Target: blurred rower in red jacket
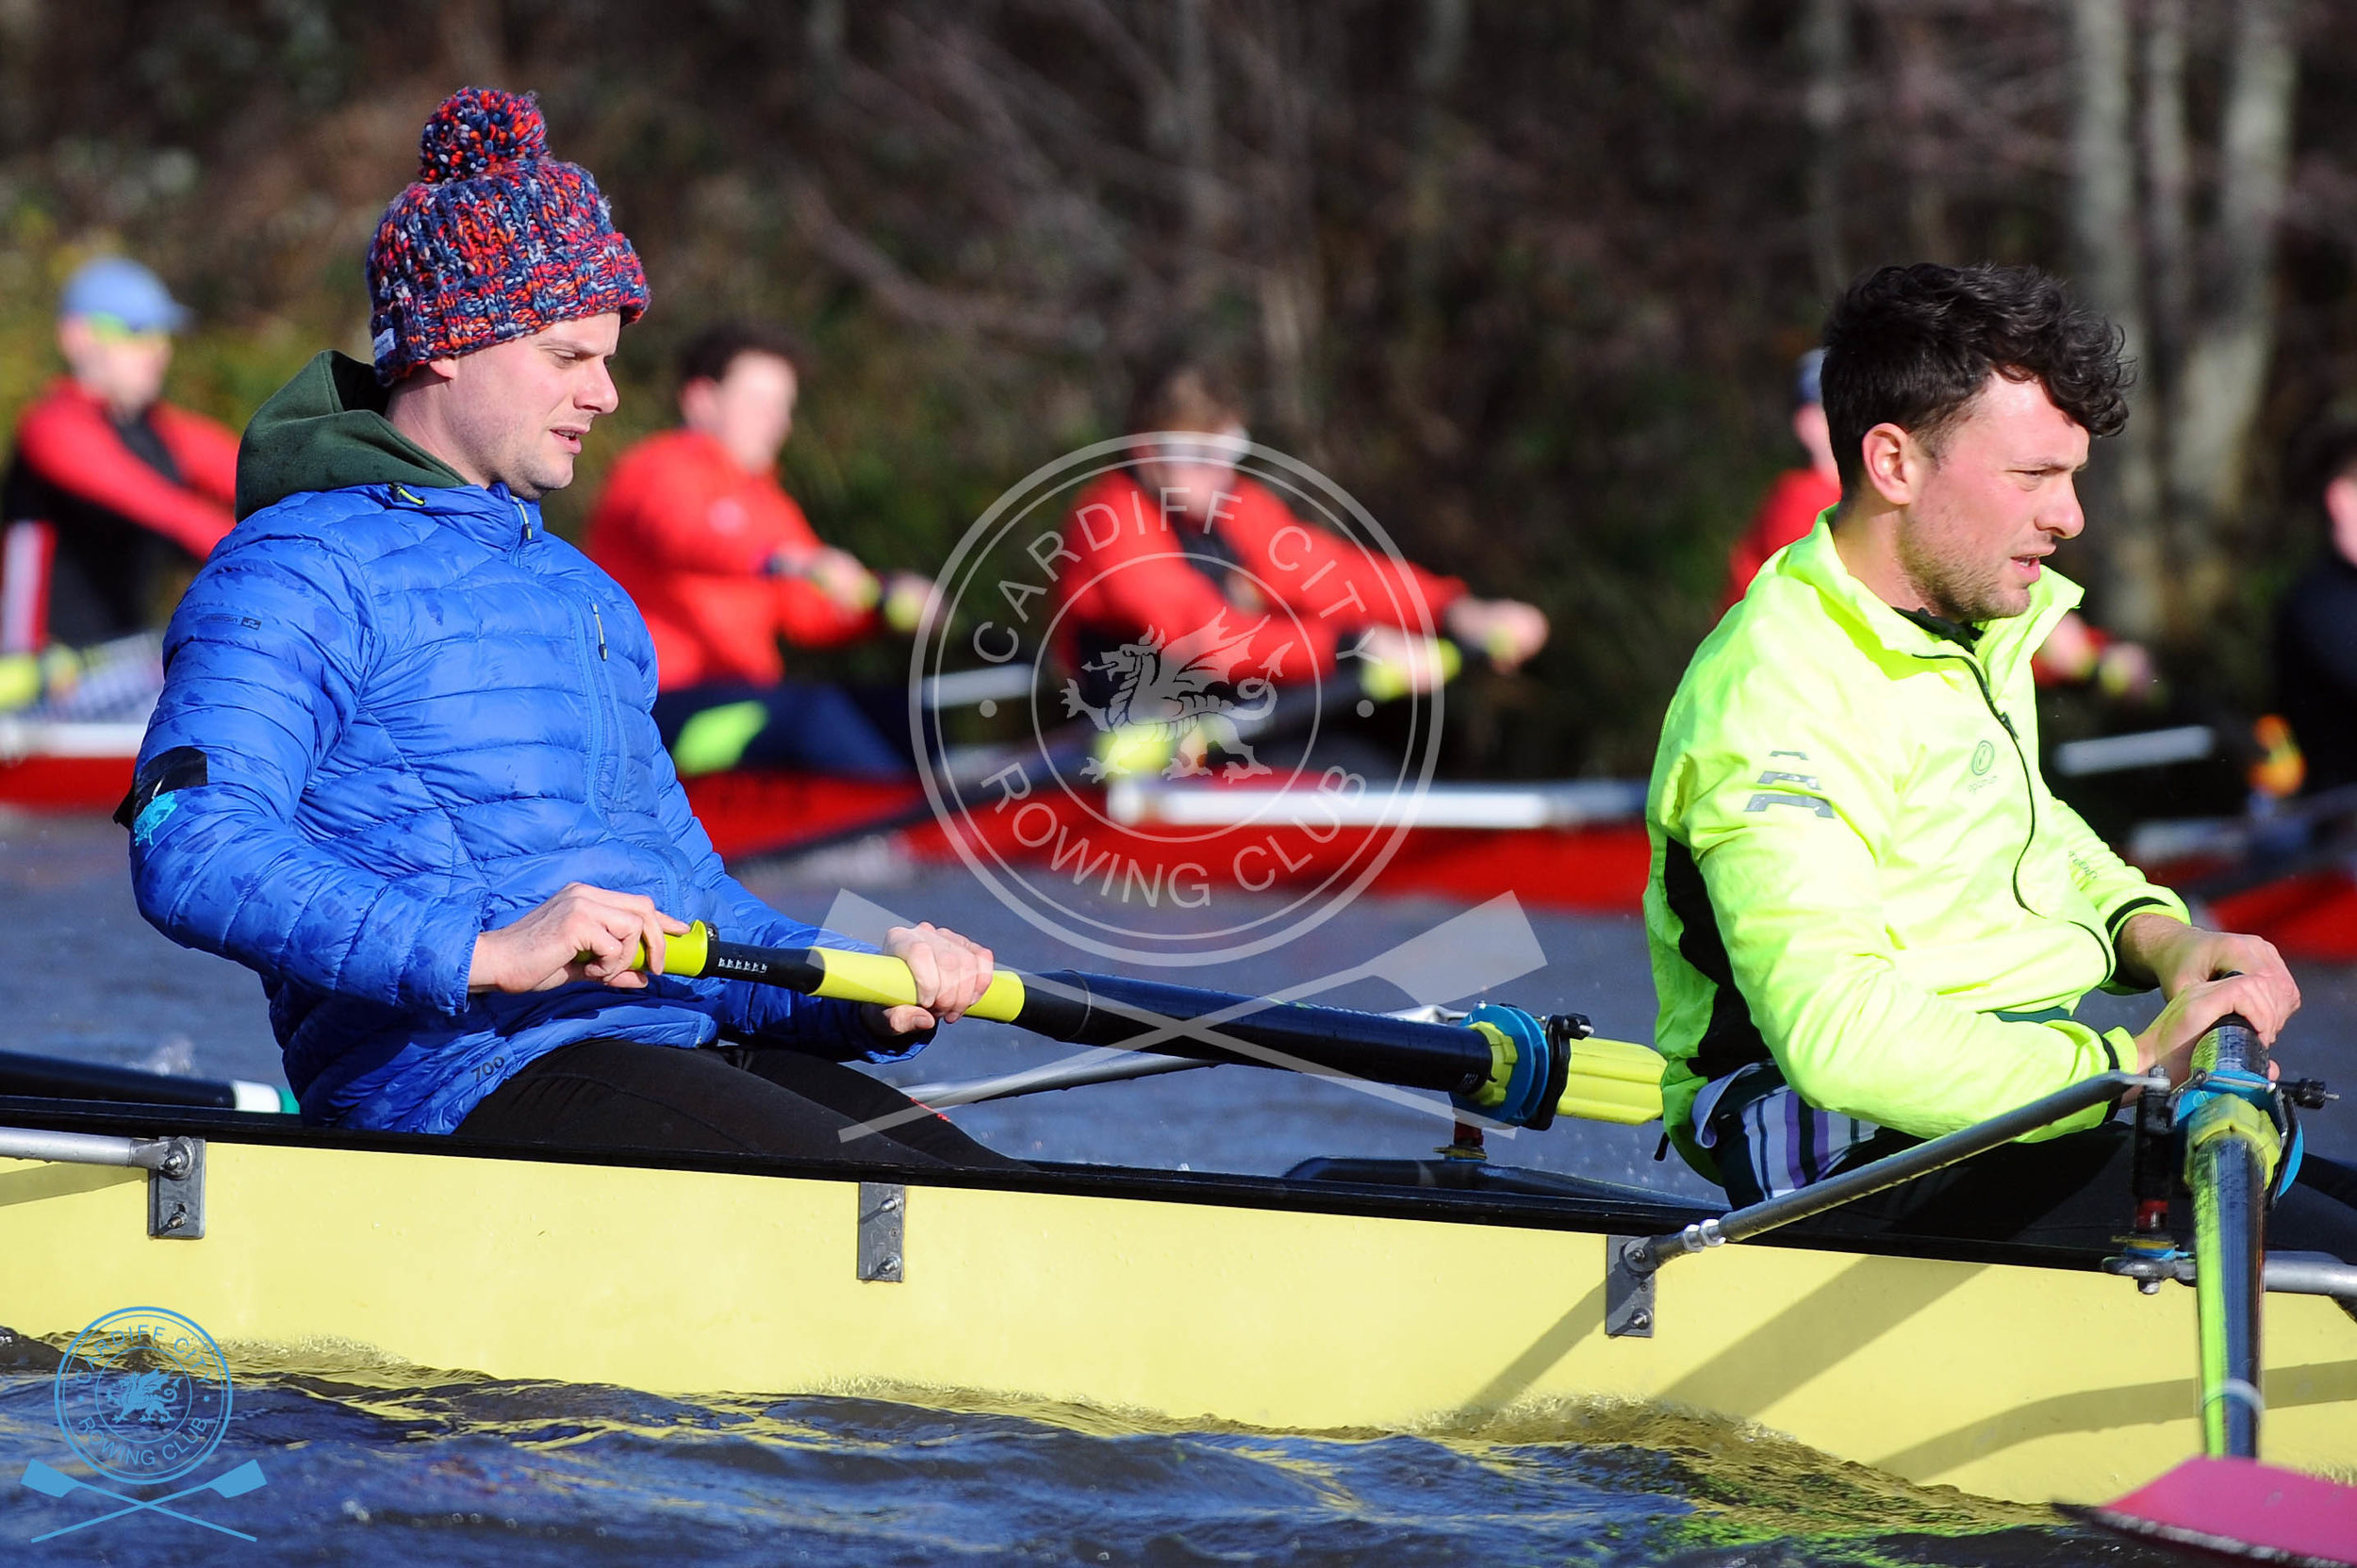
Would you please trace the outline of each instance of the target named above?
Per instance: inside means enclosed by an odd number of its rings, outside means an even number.
[[[1152,634],[1166,642],[1210,626],[1224,613],[1238,631],[1267,619],[1251,647],[1250,663],[1291,660],[1271,675],[1296,677],[1330,669],[1342,649],[1392,670],[1408,690],[1425,690],[1444,677],[1444,661],[1436,641],[1417,631],[1419,599],[1430,625],[1511,671],[1542,647],[1549,630],[1544,614],[1527,602],[1473,598],[1461,582],[1369,553],[1296,516],[1277,494],[1235,468],[1246,440],[1243,398],[1210,367],[1183,362],[1142,381],[1129,418],[1132,431],[1162,433],[1164,439],[1132,449],[1137,462],[1101,476],[1079,495],[1063,537],[1073,562],[1056,574],[1062,614],[1059,653],[1088,688],[1102,684],[1104,653]],[[1163,501],[1183,529],[1142,526],[1135,520],[1158,517]],[[1310,646],[1286,651],[1305,632]]]
[[[656,718],[682,774],[698,774],[749,763],[859,776],[888,776],[911,770],[908,749],[889,738],[900,726],[871,717],[849,693],[831,684],[787,681],[779,642],[819,648],[852,641],[889,626],[913,629],[932,589],[928,580],[903,572],[882,582],[848,553],[824,545],[776,476],[777,457],[791,431],[799,387],[795,346],[781,328],[746,322],[713,327],[688,345],[680,361],[682,427],[641,442],[618,461],[593,511],[584,549],[630,593],[649,626],[659,661]]]
[[[1720,607],[1722,614],[1740,600],[1771,556],[1809,534],[1821,514],[1840,503],[1841,489],[1820,386],[1822,349],[1805,354],[1795,367],[1792,432],[1810,459],[1809,468],[1786,470],[1770,488],[1751,524],[1729,551],[1729,577]],[[2108,697],[2142,702],[2156,695],[2156,677],[2150,656],[2140,645],[2113,638],[2074,610],[2062,619],[2034,659],[2033,671],[2038,685],[2051,686],[2094,682]]]
[[[0,516],[8,524],[0,572],[0,654],[29,654],[51,643],[85,648],[160,626],[190,574],[232,526],[238,437],[223,426],[159,401],[173,352],[172,337],[188,316],[152,272],[125,257],[94,259],[73,274],[60,298],[57,340],[69,371],[21,416],[9,470],[0,487]]]

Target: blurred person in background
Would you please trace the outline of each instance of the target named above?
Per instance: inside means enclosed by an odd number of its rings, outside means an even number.
[[[68,370],[22,415],[0,501],[7,528],[0,572],[0,705],[20,706],[44,692],[55,702],[74,686],[83,662],[63,652],[119,642],[159,627],[195,568],[232,526],[238,437],[221,424],[161,401],[175,333],[189,315],[150,270],[125,257],[107,256],[85,264],[66,283],[60,300],[56,339]],[[152,664],[147,656],[100,664]],[[54,647],[59,652],[37,664],[32,656]]]
[[[1795,369],[1791,430],[1809,459],[1808,467],[1788,470],[1775,480],[1748,528],[1730,551],[1728,581],[1720,605],[1722,614],[1740,600],[1771,555],[1808,534],[1820,514],[1839,503],[1842,490],[1821,400],[1821,369],[1825,351],[1814,348],[1801,357]]]
[[[1056,574],[1063,626],[1059,654],[1080,676],[1083,694],[1106,685],[1105,654],[1152,634],[1167,642],[1210,627],[1222,614],[1238,633],[1269,617],[1251,648],[1273,679],[1329,670],[1343,652],[1391,671],[1404,690],[1425,690],[1445,679],[1451,655],[1419,629],[1418,602],[1435,629],[1510,672],[1543,647],[1549,628],[1544,613],[1525,602],[1474,598],[1461,581],[1368,555],[1323,529],[1306,523],[1272,490],[1235,469],[1248,442],[1244,398],[1210,365],[1180,361],[1141,378],[1129,413],[1134,465],[1106,472],[1080,493],[1063,539],[1069,559]],[[1135,525],[1165,507],[1186,529]],[[1300,631],[1308,631],[1313,645],[1285,653]]]
[[[909,750],[888,737],[898,730],[838,685],[786,680],[780,641],[802,648],[837,647],[886,629],[913,632],[933,594],[931,581],[914,573],[875,574],[848,552],[823,544],[776,474],[779,455],[791,432],[799,384],[797,347],[783,328],[759,321],[713,325],[688,344],[679,359],[681,427],[640,442],[618,461],[593,511],[584,549],[629,592],[650,626],[658,657],[657,723],[682,774],[707,773],[747,763],[883,778],[911,771]]]
[[[1728,578],[1720,607],[1722,615],[1742,598],[1772,555],[1808,535],[1820,515],[1841,502],[1842,490],[1821,399],[1822,348],[1806,352],[1795,364],[1791,430],[1809,459],[1808,467],[1786,470],[1772,486],[1749,527],[1730,550]],[[2074,610],[2058,623],[2032,665],[2039,686],[2093,685],[2109,698],[2142,704],[2158,697],[2158,683],[2150,654],[2136,643],[2113,638]]]
[[[2325,549],[2280,601],[2275,628],[2275,669],[2278,706],[2305,759],[2305,789],[2312,793],[2357,784],[2357,426],[2336,424],[2313,440],[2301,468],[2301,492],[2326,523]]]

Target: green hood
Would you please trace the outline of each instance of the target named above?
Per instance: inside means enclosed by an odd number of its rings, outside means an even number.
[[[239,454],[235,510],[240,520],[294,494],[376,484],[404,484],[414,487],[456,487],[469,482],[395,429],[386,418],[387,393],[371,368],[338,352],[322,351],[262,406],[245,430]]]

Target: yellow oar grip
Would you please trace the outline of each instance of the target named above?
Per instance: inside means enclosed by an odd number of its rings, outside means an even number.
[[[700,920],[692,923],[686,933],[665,933],[665,974],[692,979],[702,974],[709,961],[710,928]],[[643,971],[648,966],[644,943],[634,944],[629,968]],[[585,950],[577,956],[580,962],[588,963],[594,955]]]
[[[884,954],[820,949],[812,951],[823,966],[824,977],[816,994],[828,998],[894,1006],[915,1005],[915,982],[903,961]],[[1012,1022],[1021,1014],[1025,996],[1022,977],[1013,970],[996,970],[988,988],[965,1015]]]
[[[1633,1126],[1659,1119],[1662,1113],[1661,1078],[1665,1060],[1651,1048],[1633,1042],[1590,1037],[1574,1042],[1565,1091],[1558,1101],[1558,1114]]]
[[[709,959],[710,927],[699,920],[692,923],[688,932],[683,934],[667,934],[665,940],[665,967],[667,973],[685,978],[697,977],[703,973]]]

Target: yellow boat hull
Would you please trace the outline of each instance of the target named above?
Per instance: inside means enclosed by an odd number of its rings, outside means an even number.
[[[1449,1219],[962,1185],[909,1186],[899,1281],[859,1279],[856,1180],[214,1140],[207,1147],[206,1234],[198,1241],[151,1239],[141,1172],[0,1160],[0,1323],[39,1337],[68,1335],[120,1306],[164,1306],[282,1367],[311,1345],[360,1344],[411,1365],[688,1394],[936,1390],[1291,1429],[1430,1429],[1513,1408],[1564,1401],[1660,1401],[1753,1423],[1911,1480],[2026,1502],[2105,1500],[2151,1478],[2196,1450],[2193,1293],[2174,1286],[2152,1297],[2100,1272],[1750,1245],[1678,1261],[1660,1275],[1653,1338],[1604,1334],[1606,1242],[1602,1234]],[[2344,1477],[2357,1467],[2357,1322],[2323,1298],[2268,1298],[2266,1459]]]

